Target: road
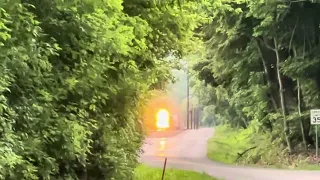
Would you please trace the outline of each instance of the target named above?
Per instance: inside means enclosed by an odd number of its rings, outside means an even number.
[[[154,167],[162,167],[165,157],[168,157],[167,166],[170,168],[175,168],[200,172],[204,172],[212,176],[226,180],[320,180],[320,171],[303,171],[268,169],[226,165],[208,160],[206,156],[206,151],[207,141],[214,133],[214,128],[202,128],[195,130],[185,130],[185,131],[167,134],[155,133],[145,140],[145,144],[143,147],[144,152],[140,158],[141,162]]]

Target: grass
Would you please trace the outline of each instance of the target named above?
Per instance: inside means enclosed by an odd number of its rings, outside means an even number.
[[[199,173],[195,172],[182,170],[172,169],[166,169],[166,174],[165,172],[164,180],[216,180],[216,179],[203,173]],[[144,165],[141,165],[137,167],[135,171],[135,176],[134,180],[161,180],[162,173],[162,169],[160,168],[155,168]]]
[[[207,153],[208,158],[214,161],[221,162],[227,164],[234,164],[238,156],[238,152],[242,152],[246,149],[248,148],[249,140],[247,139],[248,131],[244,131],[231,129],[227,126],[220,126],[215,129],[215,131],[214,135],[208,142],[208,150],[207,148],[208,155]]]
[[[228,164],[238,164],[237,157],[238,159],[238,153],[242,153],[247,149],[253,146],[252,140],[247,137],[253,132],[249,129],[233,129],[227,126],[217,126],[215,130],[214,136],[208,140],[207,154],[208,158],[214,161],[223,163]],[[259,167],[272,168],[285,169],[308,170],[320,170],[320,165],[312,164],[307,164],[306,160],[300,159],[295,159],[294,162],[290,162],[295,165],[293,166],[289,164],[285,157],[281,157],[277,156],[275,152],[278,149],[267,149],[268,146],[266,146],[264,155],[262,155],[263,159],[256,159],[257,163],[253,163],[252,156],[256,154],[255,150],[251,150],[250,152],[245,155],[240,163],[245,164],[252,167]],[[250,154],[251,158],[247,155]]]

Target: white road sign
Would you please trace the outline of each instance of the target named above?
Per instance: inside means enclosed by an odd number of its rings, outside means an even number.
[[[311,123],[312,125],[316,125],[320,124],[320,109],[313,109],[315,110],[311,110],[310,113],[310,117]]]

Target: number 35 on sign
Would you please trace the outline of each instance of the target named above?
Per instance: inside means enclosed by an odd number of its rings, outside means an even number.
[[[311,123],[312,125],[316,125],[320,124],[320,109],[313,109],[315,110],[311,110],[310,113]]]

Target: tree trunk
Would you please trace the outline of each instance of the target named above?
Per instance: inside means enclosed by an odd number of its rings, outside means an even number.
[[[301,93],[300,82],[298,78],[297,80],[298,96],[298,111],[300,118],[299,120],[300,122],[301,133],[304,147],[305,150],[307,150],[307,146],[305,134],[304,129],[305,128],[304,125],[302,117],[301,108]]]
[[[298,94],[297,92],[298,106],[298,113],[300,118],[299,119],[300,126],[301,132],[303,143],[304,149],[307,150],[307,146],[305,134],[304,128],[305,129],[302,117],[301,108],[302,108],[301,97],[301,92],[300,81],[301,80],[297,79],[297,88]],[[294,57],[297,57],[297,52],[295,48],[293,48]],[[303,54],[303,60],[304,58],[304,52]]]
[[[274,97],[272,93],[272,82],[270,78],[270,74],[267,63],[264,57],[261,46],[258,40],[256,40],[256,41],[258,48],[263,64],[265,75],[269,89],[270,98],[273,106],[276,112],[278,109],[278,107]]]
[[[287,112],[285,99],[284,94],[284,90],[282,81],[281,77],[280,68],[280,57],[278,49],[278,44],[276,38],[274,38],[274,49],[276,56],[276,64],[277,76],[279,85],[279,89],[280,101],[283,118],[283,123],[284,133],[289,153],[292,153],[293,151],[292,143],[291,142],[290,137],[290,133],[289,124],[287,120],[286,121]]]

